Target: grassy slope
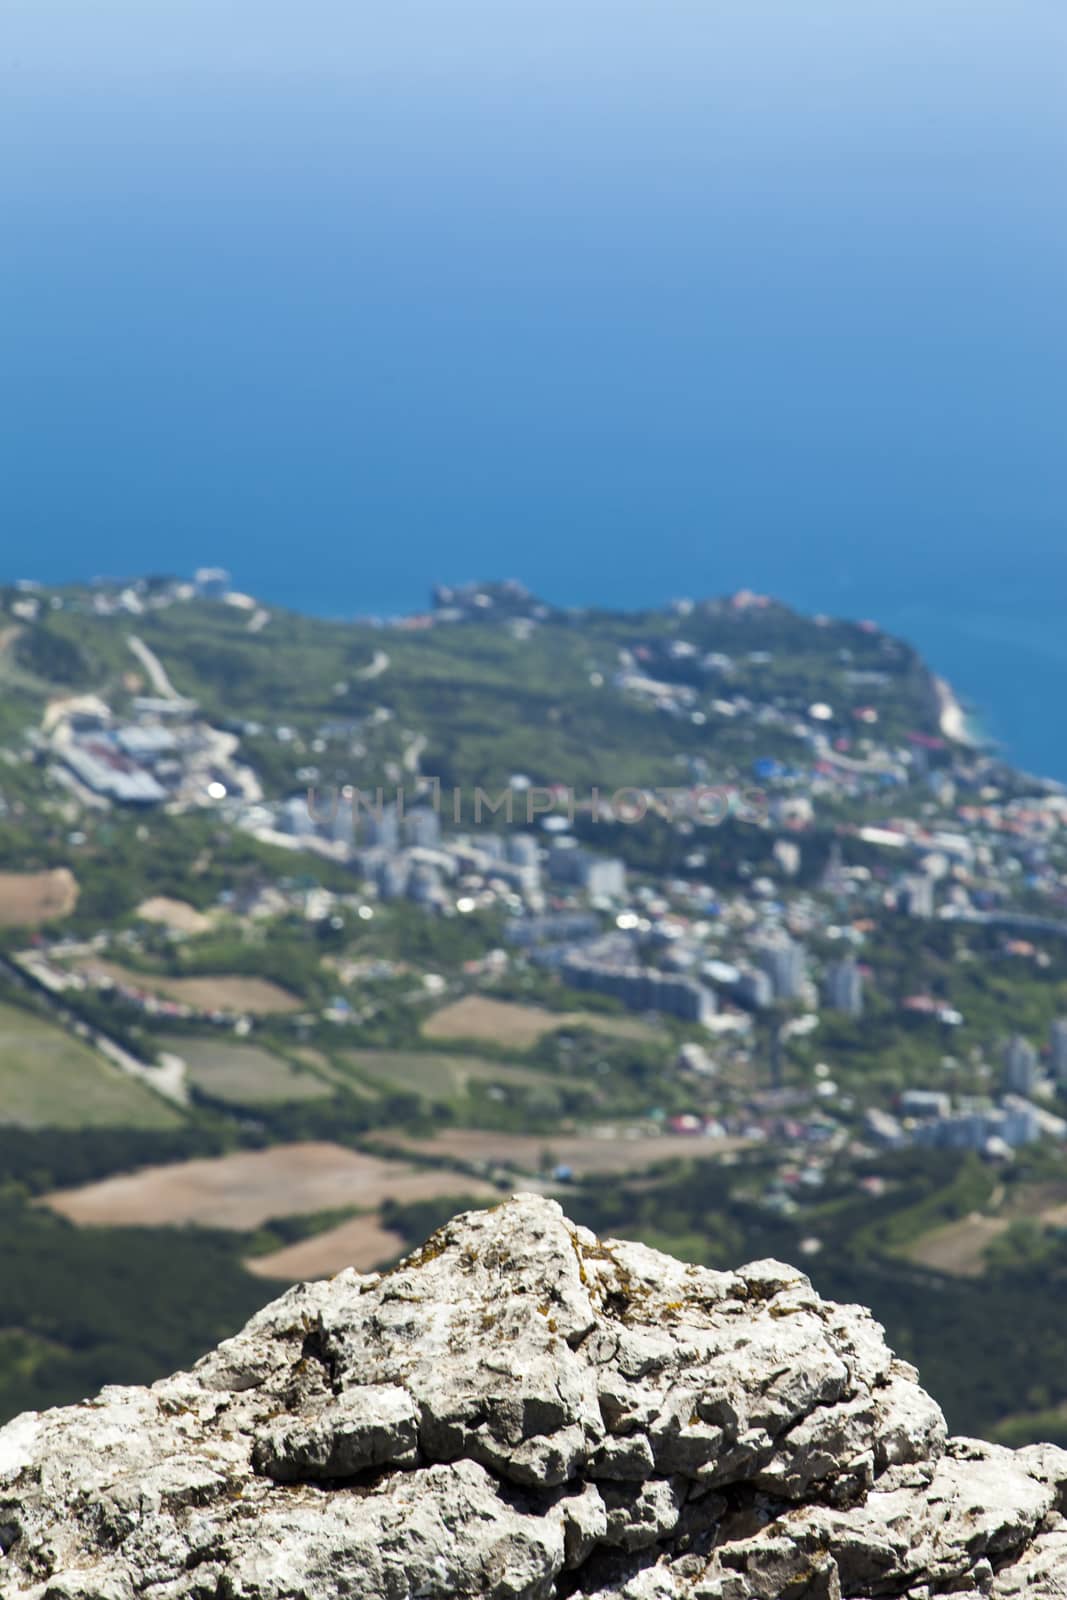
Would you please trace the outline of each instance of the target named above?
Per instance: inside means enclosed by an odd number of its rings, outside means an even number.
[[[84,1127],[124,1126],[156,1129],[176,1126],[181,1118],[158,1097],[59,1028],[21,1009],[0,1004],[0,1120],[27,1126]]]
[[[273,1053],[254,1046],[219,1042],[209,1038],[174,1036],[167,1045],[186,1061],[191,1082],[217,1100],[246,1106],[320,1098],[331,1093],[330,1086],[312,1070],[300,1070]]]

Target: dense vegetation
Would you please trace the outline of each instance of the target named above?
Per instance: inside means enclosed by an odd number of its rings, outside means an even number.
[[[263,1284],[242,1270],[239,1237],[205,1230],[143,1229],[78,1229],[32,1207],[0,1201],[0,1281],[3,1285],[3,1325],[0,1329],[0,1416],[82,1399],[108,1382],[146,1383],[189,1362],[238,1328],[266,1299]]]
[[[83,687],[90,681],[91,673],[90,663],[78,642],[67,633],[47,623],[42,623],[21,631],[15,645],[15,659],[19,666],[52,684],[58,684],[67,687]]]

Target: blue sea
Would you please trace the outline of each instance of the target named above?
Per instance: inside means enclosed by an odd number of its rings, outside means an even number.
[[[276,0],[8,0],[0,40],[0,576],[56,580],[221,564],[264,599],[332,615],[417,609],[433,581],[515,575],[556,602],[633,606],[751,586],[812,609],[871,617],[915,640],[1023,766],[1067,780],[1067,451],[1067,209],[1062,202],[1067,140],[1067,6],[1052,0],[520,0],[307,0],[299,7]]]

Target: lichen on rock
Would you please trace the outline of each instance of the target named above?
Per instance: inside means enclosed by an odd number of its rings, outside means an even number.
[[[947,1436],[943,1418],[909,1366],[895,1359],[867,1310],[823,1302],[800,1272],[770,1261],[723,1273],[683,1264],[638,1244],[598,1240],[543,1197],[522,1195],[492,1210],[459,1216],[392,1272],[297,1286],[192,1369],[146,1389],[111,1388],[83,1405],[19,1418],[0,1432],[0,1597],[5,1600],[431,1600],[463,1595],[498,1600],[610,1600],[837,1600],[851,1596],[1064,1596],[1067,1592],[1067,1453],[1046,1445],[1016,1452]]]

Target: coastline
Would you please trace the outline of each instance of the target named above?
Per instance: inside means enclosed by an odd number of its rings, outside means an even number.
[[[1055,781],[1067,781],[1055,777],[1061,761],[1044,748],[1019,750],[1013,738],[994,739],[985,730],[983,713],[965,709],[949,679],[930,671],[936,697],[938,726],[942,737],[956,746],[974,751],[995,749],[1019,766]],[[295,594],[270,584],[248,589],[264,603],[336,622],[377,623],[384,627],[428,609],[430,582],[423,587],[409,578],[402,594],[395,595],[390,602],[364,604],[359,610],[337,605],[337,592]],[[898,620],[879,616],[879,626],[906,640],[924,655],[930,646],[921,631],[902,617]],[[772,591],[781,602],[802,615],[812,615],[811,597],[788,590]],[[135,574],[122,578],[38,579],[44,587],[61,587],[66,583],[82,584],[134,582]],[[998,726],[1012,727],[1012,705],[995,707]],[[553,604],[581,606],[579,601],[554,598]],[[1004,673],[1000,681],[1011,683],[1011,674]],[[0,578],[0,585],[19,581]],[[665,609],[669,600],[654,602]],[[626,604],[619,601],[617,609],[626,610]],[[976,698],[981,700],[981,691],[975,688]],[[362,595],[363,602],[375,597]],[[637,599],[629,603],[637,608]]]

